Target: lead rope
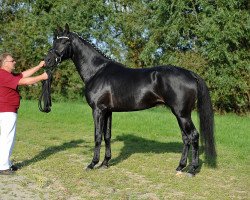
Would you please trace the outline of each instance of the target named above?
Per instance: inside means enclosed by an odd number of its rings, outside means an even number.
[[[53,71],[49,69],[47,69],[46,72],[48,75],[48,79],[42,81],[42,92],[38,102],[38,106],[40,111],[42,112],[46,112],[47,113],[51,111],[52,102],[51,101],[51,87],[53,75]]]

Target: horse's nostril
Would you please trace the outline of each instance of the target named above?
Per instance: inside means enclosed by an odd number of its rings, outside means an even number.
[[[52,62],[51,61],[51,58],[47,58],[45,61],[48,63]]]

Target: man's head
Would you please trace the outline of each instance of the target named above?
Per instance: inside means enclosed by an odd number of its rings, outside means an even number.
[[[0,68],[5,70],[9,72],[12,72],[14,70],[15,66],[16,63],[14,59],[10,53],[4,53],[0,55]]]

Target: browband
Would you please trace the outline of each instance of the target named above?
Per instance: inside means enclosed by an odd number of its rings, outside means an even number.
[[[69,37],[63,36],[58,37],[57,35],[57,39],[71,39]]]

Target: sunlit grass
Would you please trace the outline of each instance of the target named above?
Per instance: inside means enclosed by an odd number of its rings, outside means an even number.
[[[82,199],[203,199],[249,199],[249,163],[249,129],[249,116],[241,117],[231,114],[221,116],[215,115],[216,129],[216,139],[218,154],[218,169],[210,169],[203,163],[204,155],[200,156],[202,166],[200,172],[195,178],[177,177],[175,171],[181,155],[182,143],[180,131],[175,118],[167,108],[160,107],[138,112],[122,113],[113,113],[112,154],[111,166],[106,170],[84,171],[92,159],[94,142],[92,112],[88,105],[81,103],[53,103],[52,112],[47,114],[39,112],[36,101],[23,101],[19,112],[16,143],[12,158],[23,168],[17,173],[28,178],[36,183],[42,193],[49,195],[49,199],[67,199],[71,198]],[[194,112],[193,119],[198,129],[197,116]],[[104,145],[102,145],[101,154],[103,160]]]

